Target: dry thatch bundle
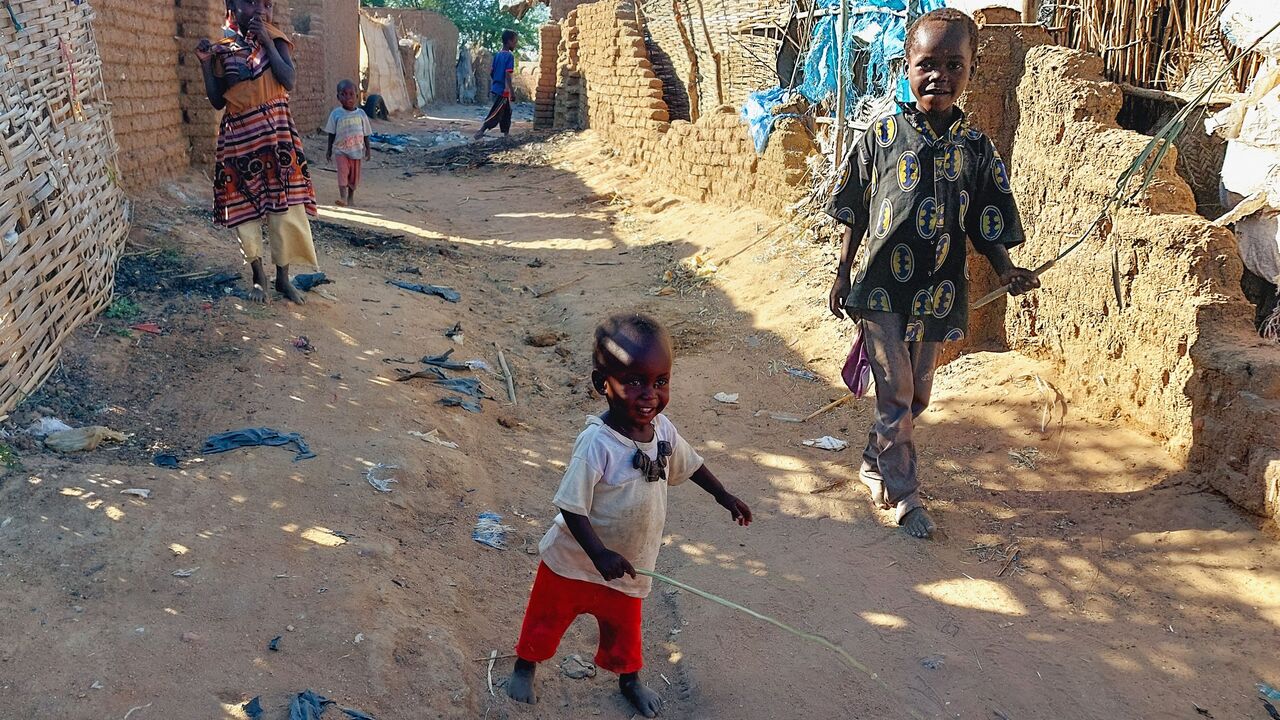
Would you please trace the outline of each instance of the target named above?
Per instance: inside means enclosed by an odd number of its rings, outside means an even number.
[[[1052,26],[1056,29],[1060,42],[1070,47],[1100,54],[1103,58],[1107,75],[1114,81],[1163,90],[1195,92],[1203,88],[1203,81],[1212,76],[1240,53],[1223,41],[1217,23],[1227,0],[1081,0],[1077,3],[1059,3],[1053,6]],[[1226,86],[1221,89],[1242,91],[1256,73],[1261,60],[1254,55],[1239,64],[1233,73],[1234,87]]]
[[[116,150],[102,76],[102,65],[90,23],[91,5],[67,0],[31,0],[14,5],[13,12],[0,13],[0,40],[10,73],[0,88],[0,414],[34,390],[56,364],[60,349],[70,332],[101,310],[111,299],[115,266],[127,228],[124,196],[116,182]]]

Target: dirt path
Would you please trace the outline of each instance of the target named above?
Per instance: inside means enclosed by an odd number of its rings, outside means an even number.
[[[1112,424],[1089,421],[1049,398],[1055,378],[1043,367],[1016,355],[971,355],[944,369],[923,436],[926,488],[946,534],[936,543],[901,538],[848,481],[854,454],[804,449],[799,440],[831,433],[856,443],[869,421],[866,400],[802,425],[777,422],[757,410],[804,414],[837,397],[844,328],[821,318],[827,262],[820,247],[790,236],[767,217],[682,202],[629,175],[588,140],[566,138],[491,155],[470,152],[429,160],[416,148],[368,167],[359,209],[326,208],[317,235],[333,301],[312,293],[306,307],[254,308],[214,287],[171,278],[207,267],[237,269],[236,249],[179,205],[204,202],[196,182],[141,204],[133,241],[139,273],[122,288],[140,307],[133,320],[107,318],[80,331],[58,377],[12,421],[27,421],[37,405],[75,424],[98,422],[135,434],[123,447],[58,457],[17,442],[21,462],[0,483],[0,717],[93,718],[242,717],[240,704],[260,694],[269,719],[282,717],[290,694],[309,688],[382,719],[631,717],[608,677],[574,681],[544,667],[537,708],[518,707],[489,692],[483,656],[511,647],[537,560],[530,552],[554,514],[549,501],[583,416],[599,409],[586,384],[590,330],[608,312],[641,308],[672,326],[679,355],[671,415],[727,482],[756,509],[758,524],[737,529],[693,486],[676,490],[659,570],[833,639],[878,675],[875,681],[842,666],[834,655],[683,593],[657,589],[646,607],[646,650],[652,681],[668,701],[668,717],[1197,718],[1196,704],[1219,718],[1263,717],[1252,683],[1279,681],[1280,582],[1272,540],[1192,478],[1181,477],[1154,441]],[[436,404],[446,394],[423,380],[396,382],[396,368],[420,369],[416,358],[445,351],[497,365],[495,342],[514,366],[519,404],[510,407],[501,378],[478,372],[492,397],[478,415]],[[274,447],[198,457],[199,442],[208,434],[250,425],[302,433],[318,458],[294,462],[292,452]],[[469,539],[478,512],[496,510],[512,528],[503,552]],[[399,290],[387,278],[452,286],[463,295],[458,305]],[[376,462],[400,466],[391,494],[378,494],[363,477]],[[581,620],[562,644],[562,654],[592,652],[595,627]],[[692,280],[677,263],[701,252],[720,266],[709,280]],[[149,465],[157,449],[191,457],[179,471]],[[469,127],[440,116],[410,126],[415,134]],[[322,202],[336,196],[332,174],[316,170]],[[434,430],[460,448],[441,447],[407,434]],[[529,347],[526,335],[561,334],[552,347]],[[127,331],[138,320],[155,320],[165,335]],[[460,321],[466,342],[455,346],[443,333]],[[714,402],[718,391],[741,394],[738,406]],[[786,368],[810,368],[818,383],[787,374]],[[153,490],[146,500],[118,494],[129,487]]]

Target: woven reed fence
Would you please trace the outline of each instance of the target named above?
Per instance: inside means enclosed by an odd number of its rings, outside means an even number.
[[[61,347],[71,332],[105,307],[113,291],[114,269],[127,229],[124,195],[116,183],[115,145],[97,48],[91,25],[92,9],[88,2],[72,0],[10,0],[12,14],[0,7],[0,50],[3,54],[0,85],[0,414],[31,393],[56,365]]]
[[[1218,28],[1218,18],[1227,0],[1079,0],[1046,5],[1046,10],[1052,10],[1051,26],[1059,29],[1058,38],[1061,44],[1102,55],[1108,79],[1142,87],[1172,91],[1196,92],[1238,52],[1223,41]],[[1246,58],[1235,75],[1235,87],[1223,86],[1224,91],[1242,91],[1259,69],[1261,58]]]

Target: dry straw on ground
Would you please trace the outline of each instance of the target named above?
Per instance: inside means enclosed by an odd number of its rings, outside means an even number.
[[[112,295],[114,268],[127,228],[124,197],[116,182],[115,146],[97,46],[90,23],[92,6],[67,0],[33,0],[14,4],[11,12],[0,13],[0,36],[10,76],[0,89],[0,412],[5,412],[32,391],[56,365],[60,348],[70,332],[104,308]]]

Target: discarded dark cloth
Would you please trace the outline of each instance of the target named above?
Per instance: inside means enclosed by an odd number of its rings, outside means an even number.
[[[293,282],[294,286],[303,291],[308,292],[316,286],[333,283],[323,272],[294,275]]]
[[[461,299],[461,294],[455,290],[447,287],[417,283],[410,283],[405,281],[393,279],[389,279],[387,282],[403,289],[429,295],[437,296],[451,303],[458,303]]]
[[[450,349],[442,354],[433,356],[426,356],[422,358],[421,363],[455,371],[466,370],[471,369],[467,364],[460,362],[452,361],[448,359],[453,353],[454,349]]]
[[[395,368],[399,376],[395,379],[401,382],[413,379],[443,380],[447,377],[442,370],[434,367],[430,367],[414,372],[401,368]]]
[[[170,453],[159,453],[153,456],[153,464],[158,467],[175,469],[179,467],[179,460],[178,456]]]
[[[261,446],[287,446],[292,444],[296,449],[295,462],[316,457],[299,433],[283,434],[271,428],[247,428],[222,433],[211,436],[205,440],[202,449],[202,454],[215,454],[241,448]]]
[[[335,701],[323,697],[308,689],[298,694],[291,702],[289,712],[289,720],[319,720],[329,705],[335,705]],[[345,715],[353,720],[375,720],[370,716],[358,710],[347,708],[339,708]]]
[[[446,396],[439,401],[444,407],[460,407],[470,412],[477,413],[482,412],[482,408],[479,402],[468,400],[462,397],[454,396]]]
[[[479,380],[472,378],[449,378],[435,380],[434,384],[452,391],[471,396],[477,399],[484,399],[485,396]]]
[[[263,712],[260,696],[252,699],[243,705],[242,709],[249,720],[259,720],[262,716]]]

